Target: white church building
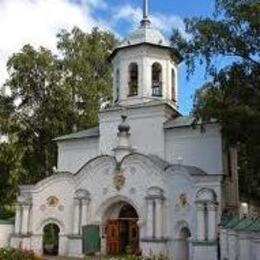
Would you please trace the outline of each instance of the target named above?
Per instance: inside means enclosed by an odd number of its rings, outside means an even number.
[[[41,255],[49,250],[43,240],[47,226],[52,224],[57,233],[56,254],[64,256],[81,256],[85,253],[93,254],[116,255],[129,252],[147,255],[152,254],[156,255],[163,254],[174,260],[218,260],[218,228],[223,212],[228,211],[237,212],[239,203],[238,192],[236,149],[226,147],[221,131],[221,126],[216,122],[203,123],[190,116],[182,116],[178,110],[178,67],[182,60],[180,55],[151,23],[148,16],[147,1],[144,1],[144,14],[140,27],[128,35],[125,40],[112,52],[110,59],[113,70],[113,103],[99,112],[99,123],[97,127],[56,138],[58,150],[57,174],[43,180],[35,185],[21,186],[17,204],[14,232],[11,237],[11,246],[34,250]]]

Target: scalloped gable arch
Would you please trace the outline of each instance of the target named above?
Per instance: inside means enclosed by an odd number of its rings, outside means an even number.
[[[193,178],[186,168],[181,166],[171,166],[167,168],[166,173],[169,177],[169,175],[174,177],[175,176],[181,176],[188,180],[191,183],[193,183]]]
[[[153,161],[147,155],[139,153],[133,153],[126,155],[122,160],[120,164],[121,164],[121,166],[127,165],[127,164],[132,162],[130,161],[138,161],[140,166],[141,165],[144,166],[144,167],[149,169],[149,171],[154,173],[156,174],[161,173],[159,174],[163,174],[164,171]]]
[[[33,186],[32,185],[34,191],[35,190],[40,191],[44,190],[47,185],[52,182],[53,183],[61,181],[63,179],[67,181],[71,184],[73,185],[75,184],[73,176],[73,174],[69,172],[62,172],[57,174],[56,174],[46,178],[42,180]],[[21,187],[23,187],[22,185]],[[26,187],[25,185],[24,187]]]
[[[77,180],[80,180],[84,175],[89,173],[93,174],[99,170],[98,166],[102,166],[105,163],[113,163],[116,168],[116,160],[114,156],[106,155],[100,155],[102,156],[98,156],[90,160],[86,163],[77,171],[75,175],[74,175]],[[93,170],[94,168],[94,172]]]

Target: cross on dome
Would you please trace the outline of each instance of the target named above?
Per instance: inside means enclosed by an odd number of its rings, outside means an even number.
[[[150,25],[151,23],[148,17],[149,15],[149,13],[148,0],[143,0],[143,18],[141,22],[141,26],[145,26],[143,27]]]

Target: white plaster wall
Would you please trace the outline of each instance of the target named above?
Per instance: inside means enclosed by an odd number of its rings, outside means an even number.
[[[147,222],[146,215],[146,198],[148,189],[152,187],[157,187],[163,190],[165,196],[164,207],[163,230],[162,234],[171,240],[178,239],[180,229],[185,226],[183,222],[189,227],[193,237],[196,231],[196,227],[194,202],[196,192],[202,187],[209,187],[214,188],[219,197],[218,187],[215,183],[214,176],[204,177],[199,177],[200,181],[194,177],[189,177],[187,172],[183,170],[172,170],[171,168],[165,172],[144,155],[138,154],[132,154],[124,158],[121,165],[121,169],[125,177],[125,182],[121,190],[117,190],[114,185],[114,180],[116,164],[114,157],[108,156],[103,156],[91,161],[80,170],[76,175],[66,174],[60,174],[46,179],[34,186],[28,186],[28,192],[32,192],[32,202],[33,204],[30,215],[30,232],[33,236],[27,239],[26,246],[29,245],[38,252],[41,252],[42,242],[41,238],[44,226],[50,223],[56,223],[60,228],[60,255],[80,255],[82,252],[75,252],[81,247],[74,247],[75,243],[66,236],[73,234],[74,212],[74,196],[76,191],[82,189],[87,190],[90,195],[90,201],[87,224],[102,224],[106,218],[106,214],[112,213],[109,210],[112,206],[121,201],[128,202],[134,206],[137,211],[139,216],[140,238],[146,238],[146,226]],[[159,253],[162,249],[171,252],[173,244],[169,244],[167,248],[165,243],[149,244],[143,242],[144,250],[153,247],[154,251]],[[185,193],[188,201],[188,206],[183,209],[178,207],[180,193]],[[48,207],[47,200],[50,196],[54,196],[58,198],[59,202],[56,207]]]
[[[81,171],[76,181],[76,186],[79,188],[85,188],[91,193],[91,223],[100,223],[105,213],[114,202],[118,202],[121,200],[129,201],[136,209],[139,214],[140,220],[141,222],[145,222],[145,210],[146,202],[145,198],[149,187],[155,186],[163,188],[164,180],[157,167],[151,167],[152,165],[145,157],[138,155],[131,155],[129,158],[124,160],[122,167],[126,180],[124,185],[120,191],[116,190],[113,180],[115,172],[115,160],[108,157],[106,158],[100,158],[97,162],[93,162]]]
[[[220,241],[222,241],[221,245],[220,243],[221,249],[221,259],[240,260],[260,260],[260,232],[240,231],[221,229],[220,234]]]
[[[67,171],[72,173],[76,173],[83,165],[91,159],[96,157],[98,154],[98,138],[85,138],[81,139],[77,139],[58,142],[58,171],[62,172],[63,171]]]
[[[10,237],[14,230],[14,225],[12,224],[0,224],[0,248],[8,247],[9,246],[10,238]]]
[[[72,178],[67,175],[61,176],[62,177],[54,178],[51,182],[45,181],[40,183],[36,188],[33,194],[33,201],[32,199],[33,206],[31,210],[30,219],[30,232],[37,235],[42,235],[44,226],[50,223],[54,223],[58,225],[60,229],[60,235],[68,234],[72,234],[73,200],[75,187]],[[51,196],[56,196],[59,200],[57,207],[49,207],[47,204],[47,199]]]
[[[174,111],[170,112],[166,112],[165,109],[166,106],[162,104],[161,106],[152,106],[135,109],[128,109],[127,112],[128,117],[127,122],[130,126],[130,133],[131,135],[130,140],[132,147],[136,149],[138,152],[146,154],[154,154],[159,156],[163,159],[165,157],[164,138],[164,134],[163,123],[171,116]],[[113,150],[117,145],[117,138],[118,126],[121,121],[121,114],[126,112],[122,112],[122,110],[118,110],[113,112],[103,113],[100,114],[100,154],[113,154]]]
[[[165,140],[166,154],[166,160],[174,164],[178,164],[178,157],[183,159],[182,163],[185,165],[195,166],[200,168],[209,174],[223,174],[222,145],[220,129],[217,125],[207,125],[205,134],[200,132],[200,127],[193,129],[189,127],[170,129],[166,130]]]

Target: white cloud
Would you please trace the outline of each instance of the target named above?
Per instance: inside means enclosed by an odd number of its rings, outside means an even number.
[[[23,47],[23,45],[29,43],[36,47],[43,46],[55,51],[56,43],[56,34],[62,29],[71,30],[75,25],[88,33],[94,25],[104,29],[116,28],[116,25],[123,20],[129,21],[132,26],[137,26],[142,18],[142,11],[140,7],[136,8],[130,5],[122,5],[117,8],[109,6],[109,0],[0,0],[0,87],[7,77],[6,67],[6,63],[9,57]],[[181,18],[175,15],[169,16],[158,13],[151,14],[151,20],[153,24],[169,36],[173,27],[178,28],[185,34],[184,29],[184,24]],[[101,11],[109,12],[112,17],[109,21],[105,21],[97,17],[93,17],[93,9],[101,9]],[[117,33],[115,34],[120,37]]]
[[[186,37],[188,37],[185,31],[185,26],[182,18],[176,15],[165,15],[158,13],[154,13],[150,15],[150,19],[153,25],[155,26],[163,32],[170,36],[171,33],[173,28],[175,28],[179,29],[182,34]],[[114,16],[113,17],[114,23],[116,23],[120,20],[126,20],[133,24],[131,26],[135,27],[139,24],[142,18],[143,13],[141,8],[136,8],[128,4],[127,5],[121,6],[117,9]]]
[[[85,31],[90,31],[93,26],[97,26],[107,28],[107,25],[101,21],[92,17],[91,8],[97,7],[100,8],[106,8],[106,3],[102,0],[82,0],[78,1],[60,0],[0,0],[0,81],[0,85],[3,83],[7,76],[6,67],[6,63],[10,55],[20,49],[25,44],[29,43],[37,48],[41,45],[48,48],[55,50],[56,42],[56,34],[62,29],[70,30],[75,26],[77,26]]]

